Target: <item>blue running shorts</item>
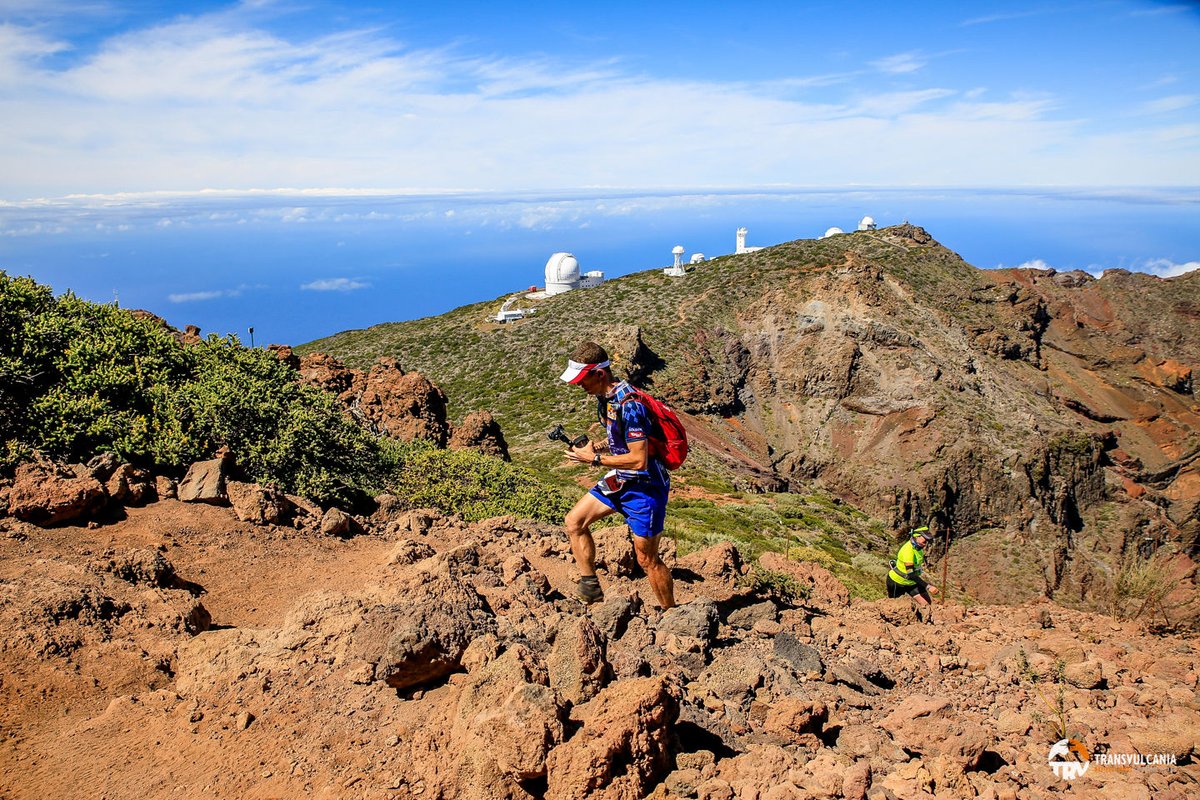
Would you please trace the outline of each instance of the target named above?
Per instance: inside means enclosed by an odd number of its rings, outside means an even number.
[[[669,492],[669,486],[657,487],[634,484],[627,484],[617,493],[610,495],[603,494],[596,488],[590,489],[590,494],[622,515],[635,535],[644,538],[654,537],[661,533],[664,527],[665,515]]]

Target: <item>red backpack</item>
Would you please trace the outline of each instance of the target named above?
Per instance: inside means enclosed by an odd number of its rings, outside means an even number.
[[[657,437],[652,425],[648,437],[651,455],[658,458],[668,470],[677,470],[687,458],[689,448],[686,430],[678,416],[669,406],[641,390],[635,388],[622,400],[622,404],[630,399],[636,399],[644,405],[650,415],[658,424],[658,431],[661,431],[662,438]]]

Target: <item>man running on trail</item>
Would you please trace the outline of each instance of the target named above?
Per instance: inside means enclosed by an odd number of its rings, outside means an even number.
[[[671,573],[660,557],[658,551],[670,486],[669,473],[659,459],[651,454],[648,438],[657,422],[637,398],[628,382],[614,380],[607,352],[595,342],[585,342],[574,351],[561,378],[597,398],[598,416],[607,429],[607,447],[590,443],[565,451],[567,460],[609,470],[591,490],[580,498],[564,520],[580,576],[578,597],[587,604],[603,601],[603,592],[595,572],[595,546],[589,526],[612,513],[621,513],[634,535],[633,543],[638,563],[646,573],[659,604],[664,610],[675,606]]]
[[[938,588],[927,583],[922,577],[925,547],[932,540],[926,526],[910,532],[910,537],[900,548],[886,579],[886,590],[889,598],[896,598],[906,594],[914,598],[918,606],[917,615],[921,620],[921,609],[931,606],[932,601],[931,594],[938,594]],[[931,607],[929,612],[931,621]]]

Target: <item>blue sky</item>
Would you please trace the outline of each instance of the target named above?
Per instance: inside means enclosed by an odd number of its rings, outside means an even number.
[[[1200,12],[1196,4],[1130,0],[1071,3],[514,3],[366,4],[308,2],[144,3],[0,0],[0,173],[4,200],[126,192],[335,187],[389,189],[511,190],[591,187],[695,187],[895,185],[1200,185]]]
[[[756,245],[819,234],[828,224],[849,227],[865,212],[887,225],[911,217],[980,267],[1040,262],[1060,268],[1132,267],[1169,276],[1198,265],[1200,241],[1200,4],[1151,0],[973,3],[521,3],[141,2],[0,0],[0,269],[36,277],[102,301],[112,297],[209,330],[243,330],[249,317],[284,341],[438,311],[536,281],[550,251],[573,250],[585,265],[619,273],[655,266],[678,240],[714,255],[731,250],[731,227],[747,224]],[[470,261],[473,278],[465,282],[451,265]],[[302,324],[291,318],[298,309],[322,319]]]

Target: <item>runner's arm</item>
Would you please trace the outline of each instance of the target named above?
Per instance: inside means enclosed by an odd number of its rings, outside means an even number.
[[[602,466],[606,468],[614,468],[624,470],[638,471],[647,469],[649,458],[649,448],[646,439],[628,441],[629,453],[618,455],[604,454]],[[565,453],[567,458],[579,463],[590,464],[596,454],[597,450],[592,443],[578,448],[569,450]]]

